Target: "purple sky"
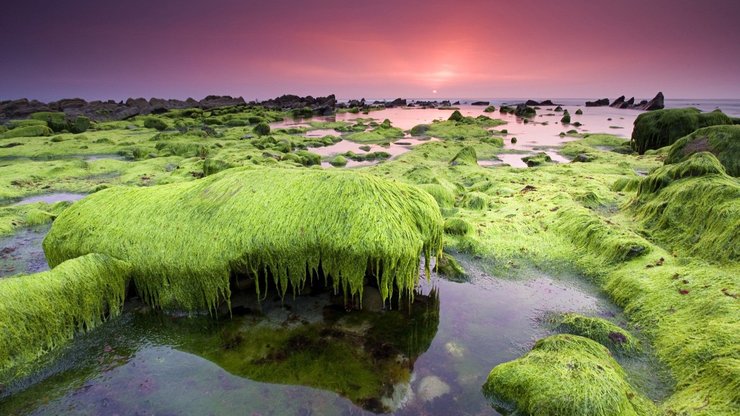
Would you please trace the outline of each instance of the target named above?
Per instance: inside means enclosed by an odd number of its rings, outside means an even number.
[[[202,1],[198,0],[56,1],[29,0],[4,3],[0,15],[0,99],[26,97],[47,100],[68,97],[125,99],[130,96],[186,98],[217,94],[241,95],[248,99],[267,98],[286,93],[321,95],[336,93],[340,98],[425,97],[580,97],[614,97],[622,95],[650,98],[661,89],[668,98],[740,98],[740,0],[629,0],[619,1],[585,0],[427,1],[381,0],[358,2],[343,0]]]

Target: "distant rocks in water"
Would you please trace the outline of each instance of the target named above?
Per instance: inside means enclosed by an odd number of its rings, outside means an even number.
[[[612,102],[607,98],[599,99],[595,101],[586,101],[586,107],[591,107],[608,106],[621,109],[633,109],[647,111],[658,110],[664,108],[664,96],[662,92],[659,92],[652,100],[643,100],[638,103],[635,103],[635,98],[626,99],[626,96],[620,96]]]
[[[253,102],[257,104],[269,109],[282,110],[302,110],[305,116],[316,115],[327,115],[334,114],[337,104],[336,96],[332,94],[325,97],[313,97],[311,96],[301,97],[294,95],[286,95],[260,102]]]
[[[529,99],[524,103],[528,106],[552,106],[557,105],[554,103],[549,99],[540,102],[533,100]]]
[[[516,116],[524,118],[530,118],[535,116],[537,111],[533,108],[526,104],[518,104],[516,107],[514,112]]]
[[[474,101],[476,102],[472,102],[471,105],[476,106],[489,106],[490,104],[490,102],[488,101]]]

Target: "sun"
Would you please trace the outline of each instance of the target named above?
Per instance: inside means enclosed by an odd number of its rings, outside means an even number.
[[[432,91],[433,94],[437,94],[439,92],[435,89],[433,90]]]

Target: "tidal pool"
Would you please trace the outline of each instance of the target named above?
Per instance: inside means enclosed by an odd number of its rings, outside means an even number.
[[[24,205],[34,203],[41,202],[49,204],[66,201],[73,202],[84,198],[86,194],[75,193],[59,192],[55,192],[57,193],[52,193],[32,196],[24,198],[12,205]]]
[[[391,310],[382,310],[371,291],[366,292],[366,307],[361,311],[324,291],[282,300],[271,296],[259,304],[249,290],[233,298],[233,315],[186,317],[151,313],[147,307],[132,301],[123,315],[74,340],[72,344],[41,359],[31,376],[0,387],[0,414],[141,414],[186,415],[214,414],[293,415],[353,415],[387,413],[406,415],[496,414],[480,391],[491,367],[518,357],[530,349],[535,340],[552,333],[545,319],[552,312],[574,312],[600,316],[625,325],[621,312],[594,287],[575,276],[557,277],[533,270],[511,279],[492,276],[474,259],[460,259],[472,279],[466,283],[453,283],[434,275],[420,285],[413,304],[403,301]],[[654,400],[662,398],[667,388],[657,376],[659,369],[648,355],[634,359],[619,359],[638,388]]]
[[[0,278],[16,274],[30,274],[45,271],[49,269],[42,247],[42,242],[50,227],[48,224],[43,226],[22,229],[10,236],[0,237]]]

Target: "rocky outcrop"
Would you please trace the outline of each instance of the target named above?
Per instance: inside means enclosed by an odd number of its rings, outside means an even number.
[[[586,107],[594,107],[605,106],[609,106],[610,102],[611,101],[607,98],[602,98],[604,99],[598,99],[594,101],[586,101],[586,104],[585,102]]]
[[[586,107],[610,106],[610,107],[622,109],[633,109],[647,111],[659,110],[664,108],[664,96],[662,92],[659,92],[652,100],[643,100],[636,104],[635,103],[635,98],[633,97],[627,100],[625,96],[621,96],[614,100],[611,104],[608,98],[605,98],[594,101],[588,101],[585,103]]]
[[[112,100],[103,101],[99,100],[89,102],[80,98],[64,99],[47,103],[25,99],[0,101],[0,122],[13,119],[23,119],[36,112],[64,112],[68,118],[84,116],[96,121],[124,120],[138,115],[157,114],[175,109],[194,108],[200,108],[206,110],[225,107],[246,105],[245,99],[240,97],[210,95],[199,101],[192,98],[185,100],[154,98],[148,100],[144,98],[129,98],[124,101],[117,102]],[[337,105],[335,95],[324,97],[300,97],[293,95],[286,95],[262,102],[254,102],[250,104],[263,106],[270,109],[284,110],[301,109],[310,109],[314,114],[321,115],[333,114]]]
[[[533,100],[529,99],[524,103],[528,106],[552,106],[557,105],[554,103],[549,99],[540,102]]]
[[[476,102],[472,102],[471,105],[476,106],[486,106],[490,105],[490,102],[488,101],[474,101]]]

